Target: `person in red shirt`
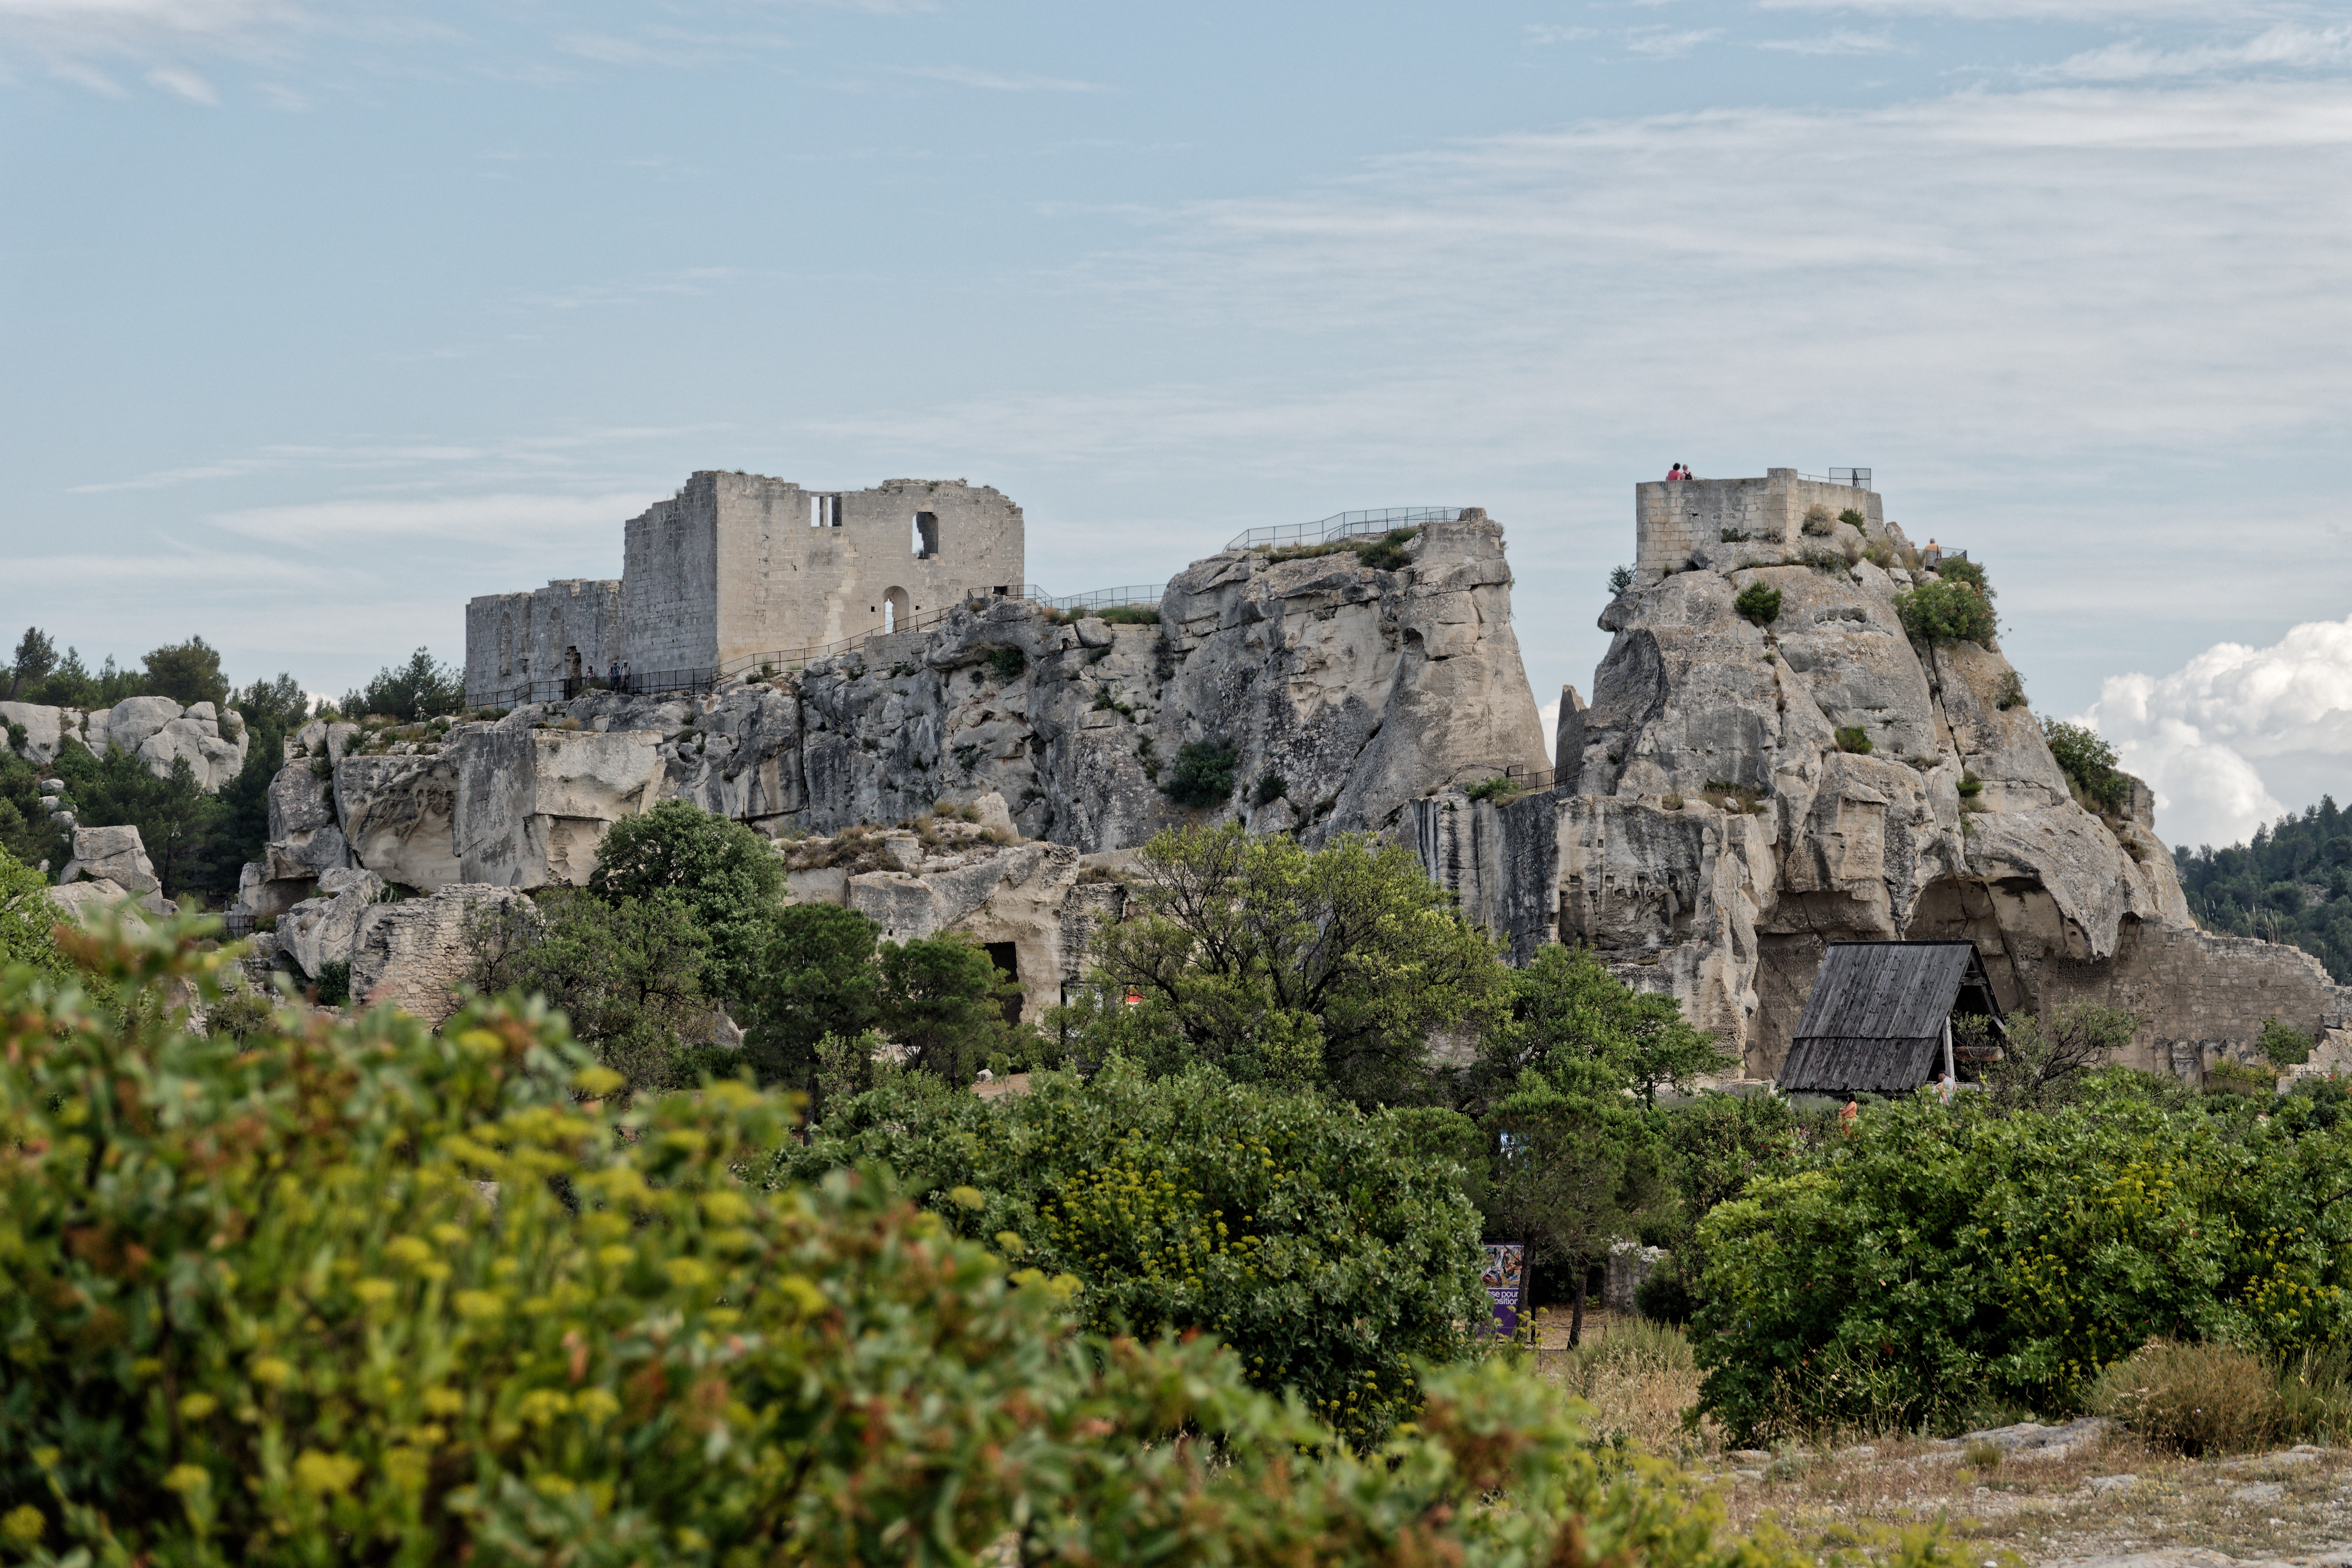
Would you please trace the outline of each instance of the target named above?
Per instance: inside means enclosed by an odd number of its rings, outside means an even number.
[[[1671,468],[1666,479],[1667,482],[1679,481],[1685,477],[1683,468],[1680,463],[1676,463]]]

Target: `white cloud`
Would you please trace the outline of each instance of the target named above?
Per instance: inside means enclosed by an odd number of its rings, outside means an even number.
[[[2158,679],[2137,673],[2110,678],[2086,717],[2117,750],[2126,767],[2146,778],[2157,794],[2158,831],[2169,843],[2223,845],[2244,840],[2262,823],[2315,800],[2281,800],[2264,775],[2332,773],[2352,771],[2352,619],[2297,625],[2275,644],[2261,649],[2230,642],[2213,646],[2174,672]]]
[[[2288,8],[2275,0],[1760,0],[1763,9],[1842,10],[1895,16],[1911,15],[1948,16],[1972,21],[2104,21],[2139,24],[2156,20],[2222,23],[2258,19]]]
[[[2057,64],[2028,74],[2052,79],[2113,82],[2216,75],[2237,71],[2270,69],[2319,69],[2352,64],[2352,26],[2316,29],[2294,24],[2282,24],[2239,43],[2202,45],[2168,51],[2149,47],[2137,41],[2120,42],[2075,55]]]
[[[1628,36],[1625,47],[1631,51],[1661,58],[1676,58],[1687,54],[1700,44],[1713,40],[1722,35],[1720,28],[1682,29],[1654,27],[1637,30]]]
[[[1763,40],[1756,46],[1762,49],[1811,56],[1843,56],[1878,54],[1893,51],[1897,47],[1889,35],[1855,32],[1850,29],[1839,28],[1823,35],[1804,38]]]
[[[902,68],[900,73],[990,91],[1099,94],[1115,92],[1115,88],[1087,81],[1033,75],[1007,75],[961,66]]]
[[[367,542],[466,541],[490,550],[578,540],[589,546],[579,553],[608,554],[617,548],[621,522],[643,510],[652,497],[639,491],[588,496],[513,493],[405,499],[358,499],[249,509],[218,513],[211,521],[232,532],[288,546],[331,550]]]
[[[1548,758],[1557,766],[1556,744],[1558,722],[1562,699],[1557,699],[1540,706],[1539,712],[1543,743]]]
[[[1526,27],[1526,41],[1531,45],[1545,46],[1584,40],[1597,36],[1596,28],[1548,24],[1528,24]]]
[[[165,66],[151,69],[145,78],[149,82],[190,102],[207,107],[216,107],[219,102],[217,93],[201,75],[184,67]]]

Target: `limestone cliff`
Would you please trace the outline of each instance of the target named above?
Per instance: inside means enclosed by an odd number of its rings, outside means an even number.
[[[1749,547],[1716,563],[1705,558],[1613,600],[1600,619],[1613,637],[1587,709],[1564,693],[1556,792],[1496,806],[1454,797],[1423,803],[1415,826],[1425,861],[1523,955],[1542,940],[1588,942],[1637,985],[1670,992],[1761,1077],[1777,1071],[1827,942],[1958,937],[1975,939],[2009,1007],[2032,1009],[2080,995],[2131,1005],[2147,1021],[2134,1059],[2158,1070],[2188,1070],[2225,1051],[2246,1055],[2268,1009],[2307,1029],[2352,1026],[2352,998],[2299,951],[2210,937],[2194,929],[2168,854],[2145,814],[2102,816],[2076,804],[2002,655],[1972,643],[1914,644],[1894,605],[1913,574],[1814,552],[1817,565],[1776,563],[1785,552]],[[1755,583],[1780,590],[1780,609],[1769,625],[1738,613],[1733,601]],[[1901,535],[1873,521],[1866,540],[1901,547]]]
[[[8,742],[29,761],[44,764],[53,762],[64,746],[77,743],[100,758],[114,748],[141,759],[157,777],[169,777],[175,761],[188,762],[199,789],[216,793],[243,768],[251,740],[236,714],[220,714],[211,701],[202,701],[186,708],[166,697],[130,697],[110,708],[90,711],[0,700],[0,723],[24,731],[21,745],[11,735]]]
[[[893,824],[929,813],[936,803],[1003,795],[1018,834],[1088,852],[1131,847],[1175,822],[1240,817],[1256,830],[1296,829],[1314,842],[1338,830],[1394,827],[1409,803],[1444,786],[1544,764],[1539,721],[1510,626],[1510,578],[1499,526],[1475,510],[1422,530],[1392,571],[1366,564],[1352,550],[1291,559],[1233,550],[1197,563],[1169,584],[1157,626],[1059,621],[1023,600],[999,601],[779,677],[688,700],[598,693],[377,750],[352,727],[314,723],[294,738],[273,789],[269,857],[248,876],[245,908],[276,913],[311,895],[324,872],[359,866],[419,891],[460,883],[526,888],[584,880],[604,826],[665,798],[683,798],[774,835]],[[1181,807],[1159,788],[1187,744],[1228,747],[1236,785],[1227,805],[1204,812]]]

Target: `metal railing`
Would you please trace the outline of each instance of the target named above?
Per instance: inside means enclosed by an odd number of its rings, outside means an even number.
[[[1873,470],[1868,468],[1831,468],[1826,476],[1800,473],[1798,477],[1805,481],[1849,487],[1867,490],[1873,484]]]
[[[253,934],[258,916],[248,912],[227,912],[217,917],[222,921],[224,937],[233,940],[241,939]]]
[[[1557,768],[1535,769],[1524,764],[1512,764],[1505,769],[1505,775],[1519,785],[1522,791],[1530,792],[1548,790],[1554,787],[1557,777]]]
[[[627,673],[617,683],[608,677],[582,676],[519,683],[492,689],[486,705],[511,709],[529,703],[559,702],[612,690],[633,696],[695,695],[711,689],[719,673],[707,668],[698,669]]]
[[[1249,530],[1234,539],[1224,549],[1231,550],[1276,549],[1327,543],[1343,538],[1387,532],[1391,530],[1458,520],[1463,509],[1456,507],[1407,507],[1342,512],[1312,523]]]

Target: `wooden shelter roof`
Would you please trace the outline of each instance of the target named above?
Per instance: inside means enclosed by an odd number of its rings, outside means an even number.
[[[1906,1093],[1930,1081],[1941,1068],[1943,1027],[1958,1005],[1998,1018],[2002,1014],[1974,942],[1965,942],[1836,943],[1830,945],[1777,1083],[1781,1091]]]

